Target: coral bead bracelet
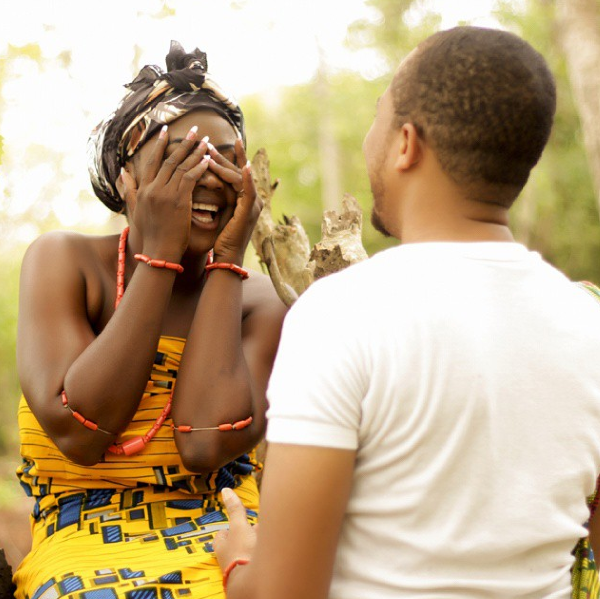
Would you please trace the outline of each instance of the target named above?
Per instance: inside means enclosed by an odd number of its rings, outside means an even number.
[[[148,444],[165,422],[171,411],[172,403],[172,393],[171,393],[161,413],[152,426],[144,435],[137,436],[122,443],[114,443],[108,447],[108,451],[113,454],[130,456],[139,452]],[[125,286],[125,273],[126,243],[130,227],[126,227],[121,234],[118,247],[117,286],[115,309],[117,308],[124,294]],[[205,427],[197,428],[185,425],[176,426],[172,424],[171,428],[180,432],[186,432],[213,430],[224,432],[243,429],[249,426],[253,420],[252,416],[246,419],[232,423],[226,423],[213,427]],[[104,429],[71,408],[65,390],[60,393],[63,407],[69,410],[72,416],[81,424],[90,430],[102,432],[107,435],[117,436],[117,434]],[[180,265],[162,260],[152,259],[142,254],[135,254],[135,258],[153,267],[170,269],[182,273],[184,268]],[[212,263],[212,251],[209,255],[209,263],[206,268],[207,272],[213,268],[223,268],[233,271],[244,279],[248,277],[247,271],[233,264],[223,263]]]
[[[233,570],[238,566],[242,565],[246,565],[250,563],[250,560],[246,558],[236,558],[227,566],[223,572],[223,589],[226,593],[229,577]]]
[[[230,263],[219,262],[216,262],[206,265],[205,270],[209,272],[216,269],[228,270],[240,276],[242,280],[248,279],[249,275],[248,271],[237,265]]]
[[[253,417],[251,416],[243,420],[241,420],[234,423],[226,423],[211,427],[192,427],[188,425],[178,425],[172,424],[171,428],[176,431],[183,433],[187,433],[197,431],[202,431],[217,430],[223,432],[237,430],[241,430],[249,426],[253,422]]]
[[[134,257],[137,260],[145,263],[149,266],[156,268],[162,268],[170,270],[174,270],[181,274],[185,269],[179,264],[157,259],[152,259],[146,255],[142,254],[135,254]]]

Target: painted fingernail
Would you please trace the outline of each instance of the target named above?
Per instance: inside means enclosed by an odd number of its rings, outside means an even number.
[[[168,126],[164,124],[159,133],[159,139],[163,139],[166,137],[168,130]]]
[[[215,151],[215,147],[214,146],[212,143],[208,142],[207,145],[208,149],[212,151]]]
[[[251,165],[252,167],[250,160],[247,160],[246,166],[250,171],[251,169]]]
[[[209,140],[209,136],[206,136],[201,139],[202,144],[203,143],[204,143],[208,144]]]
[[[193,126],[188,133],[186,137],[186,140],[191,140],[195,139],[198,128],[197,126]]]
[[[202,162],[208,162],[211,158],[212,157],[208,154],[205,154],[202,159]]]

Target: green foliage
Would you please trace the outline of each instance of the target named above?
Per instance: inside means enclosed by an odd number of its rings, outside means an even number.
[[[321,106],[316,98],[316,81],[307,84],[283,89],[277,101],[266,105],[261,97],[246,97],[242,103],[246,117],[250,156],[260,147],[266,147],[270,159],[272,176],[281,180],[273,202],[274,217],[281,219],[282,215],[295,215],[300,218],[312,242],[319,241],[323,207],[321,203],[321,176],[317,141]],[[342,72],[330,77],[328,82],[331,105],[330,113],[340,156],[341,188],[355,196],[363,208],[367,222],[371,204],[371,193],[361,148],[363,139],[373,120],[377,98],[383,93],[388,82],[384,80],[365,81],[356,73]],[[365,248],[371,253],[390,244],[372,228],[369,222],[364,223],[364,237]]]
[[[355,49],[373,48],[380,53],[390,71],[384,77],[370,81],[353,72],[338,72],[327,77],[328,95],[331,104],[328,108],[340,154],[341,188],[356,197],[365,212],[363,235],[364,247],[371,254],[392,244],[373,229],[369,221],[371,194],[362,149],[362,142],[374,118],[376,100],[385,90],[395,69],[403,57],[422,39],[436,30],[440,22],[439,14],[425,13],[409,26],[405,18],[423,3],[413,0],[370,0],[366,3],[373,9],[375,19],[355,22],[348,30],[348,45]],[[281,90],[277,101],[266,103],[262,97],[247,97],[242,103],[246,115],[250,155],[259,147],[266,147],[270,158],[272,176],[282,179],[274,200],[274,214],[296,215],[300,218],[313,243],[319,240],[323,207],[321,203],[321,176],[317,143],[320,117],[324,107],[319,104],[319,96],[316,79],[310,83]]]
[[[351,25],[348,31],[348,43],[351,48],[358,49],[367,48],[376,49],[385,60],[390,73],[397,67],[399,63],[419,42],[439,29],[441,21],[440,15],[426,10],[426,3],[421,0],[367,0],[366,5],[373,9],[378,18],[371,20],[360,20]],[[409,17],[419,11],[420,17],[416,22]]]
[[[529,0],[523,10],[517,10],[514,2],[499,1],[496,15],[502,24],[531,43],[546,59],[555,77],[557,85],[557,109],[552,136],[540,162],[536,167],[520,201],[529,204],[526,208],[516,204],[514,224],[519,237],[536,249],[573,279],[585,279],[600,282],[600,224],[594,191],[582,138],[581,124],[569,84],[567,66],[562,52],[554,14],[554,3]],[[526,224],[522,222],[524,213],[528,213]]]
[[[19,387],[16,372],[16,333],[18,306],[17,300],[18,294],[18,276],[20,268],[20,261],[14,256],[4,256],[2,265],[3,283],[0,290],[0,385],[2,400],[0,407],[0,454],[4,453],[8,448],[16,443],[17,438],[15,422],[16,404],[19,394]]]

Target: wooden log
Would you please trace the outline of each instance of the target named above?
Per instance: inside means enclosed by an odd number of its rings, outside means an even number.
[[[265,149],[260,149],[252,160],[253,174],[258,193],[265,204],[252,236],[252,242],[260,260],[267,268],[276,290],[284,303],[289,306],[314,280],[345,268],[368,257],[361,240],[362,228],[362,212],[355,198],[347,194],[343,198],[341,211],[329,210],[324,213],[322,225],[322,239],[310,251],[310,241],[298,217],[284,217],[284,223],[275,224],[272,216],[271,201],[277,185],[271,182],[268,157]]]
[[[322,277],[344,269],[352,264],[365,260],[368,256],[362,244],[362,212],[357,201],[353,196],[346,194],[343,199],[341,212],[331,210],[324,213],[322,224],[322,239],[314,247],[311,253],[309,267],[313,271],[314,280]]]

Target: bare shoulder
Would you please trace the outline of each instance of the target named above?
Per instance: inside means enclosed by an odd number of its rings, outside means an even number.
[[[244,283],[243,293],[244,303],[244,313],[249,314],[257,311],[261,312],[266,311],[273,312],[279,314],[283,317],[287,311],[287,308],[279,297],[269,276],[254,270],[250,270],[248,279]]]
[[[40,261],[48,266],[50,264],[56,267],[58,259],[65,260],[70,267],[79,264],[83,265],[90,259],[97,259],[102,252],[102,248],[110,237],[84,235],[79,233],[66,231],[51,231],[43,234],[32,243],[27,250],[24,257],[24,263],[36,262]]]
[[[27,250],[24,257],[24,264],[32,262],[40,262],[48,267],[56,267],[62,264],[68,267],[78,266],[88,270],[91,266],[99,267],[116,259],[116,248],[118,243],[116,235],[102,236],[94,236],[68,231],[53,231],[43,234],[32,243]]]
[[[260,356],[263,364],[269,364],[269,373],[272,365],[279,342],[283,322],[288,310],[286,306],[278,296],[269,276],[255,271],[249,271],[249,278],[243,282],[243,312],[242,335],[245,348],[253,348],[251,352],[254,356]]]
[[[248,280],[244,281],[243,302],[243,336],[246,340],[254,338],[262,345],[275,351],[279,342],[279,337],[288,308],[279,297],[269,276],[256,271],[250,271]]]
[[[81,303],[91,320],[99,318],[103,310],[108,287],[107,280],[114,277],[118,236],[91,236],[72,232],[56,231],[43,234],[29,246],[23,259],[21,273],[21,299],[26,302],[30,296],[37,307],[44,298],[62,303],[74,302]]]

